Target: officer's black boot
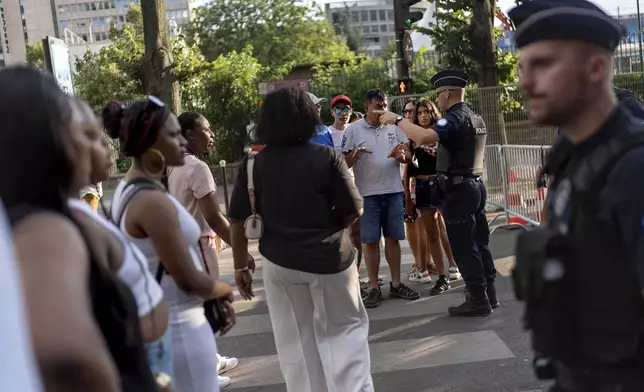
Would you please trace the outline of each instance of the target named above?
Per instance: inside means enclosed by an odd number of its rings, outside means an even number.
[[[468,289],[469,293],[466,298],[465,302],[459,306],[448,308],[449,314],[453,316],[470,317],[488,316],[492,311],[487,295],[485,287],[476,285],[468,285]]]
[[[494,309],[498,308],[500,306],[500,302],[498,299],[495,284],[494,282],[487,282],[487,286],[486,291],[489,301],[491,308]]]

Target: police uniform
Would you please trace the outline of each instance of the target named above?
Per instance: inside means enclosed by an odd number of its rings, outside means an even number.
[[[556,379],[553,391],[564,392],[644,392],[644,223],[644,179],[640,171],[644,164],[644,125],[623,105],[617,105],[610,116],[590,138],[576,144],[562,138],[557,139],[549,155],[547,165],[552,176],[545,225],[523,233],[518,238],[515,268],[513,272],[514,288],[518,299],[526,302],[524,326],[532,332],[532,346],[536,353],[534,368],[539,379]],[[510,10],[509,15],[517,28],[515,35],[518,49],[539,41],[563,39],[583,41],[613,52],[626,31],[620,24],[593,4],[583,0],[533,0]],[[605,279],[610,280],[607,286],[601,282]]]
[[[439,136],[439,146],[437,154],[437,182],[444,193],[443,208],[443,215],[455,260],[468,288],[468,294],[464,304],[448,309],[450,314],[456,316],[484,316],[489,315],[498,302],[494,285],[496,273],[492,256],[488,246],[490,233],[485,212],[486,198],[486,190],[482,180],[484,151],[487,134],[485,122],[464,103],[460,101],[448,109],[443,117],[437,121],[433,128]],[[438,73],[429,80],[433,88],[450,87],[465,88],[470,78],[465,72],[449,70]]]

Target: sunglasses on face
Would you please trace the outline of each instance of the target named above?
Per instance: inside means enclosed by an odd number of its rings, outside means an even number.
[[[351,112],[351,109],[348,107],[340,108],[337,107],[333,108],[335,115],[347,114]]]
[[[406,114],[412,114],[414,111],[414,109],[404,109],[403,113]]]

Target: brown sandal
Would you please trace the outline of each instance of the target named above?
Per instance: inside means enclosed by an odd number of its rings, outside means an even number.
[[[440,275],[440,272],[436,269],[436,265],[434,264],[430,264],[432,265],[428,266],[427,271],[430,275]]]

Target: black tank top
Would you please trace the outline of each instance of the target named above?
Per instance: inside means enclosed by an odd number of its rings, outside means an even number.
[[[436,155],[437,147],[432,147],[422,146],[414,149],[414,159],[412,163],[408,165],[408,176],[427,175],[436,175],[437,156]]]
[[[84,233],[80,230],[88,247],[90,257],[89,292],[94,318],[100,329],[119,374],[123,392],[157,392],[156,382],[149,367],[146,352],[141,334],[137,307],[135,299],[128,287],[98,262]],[[43,212],[45,209],[29,206],[23,206],[9,209],[8,214],[12,226],[29,215],[35,213]],[[72,218],[67,217],[74,222]]]

